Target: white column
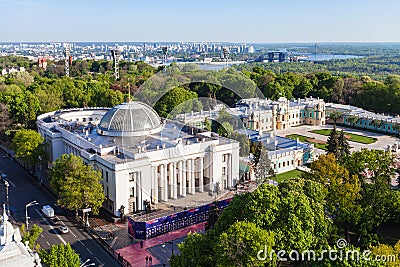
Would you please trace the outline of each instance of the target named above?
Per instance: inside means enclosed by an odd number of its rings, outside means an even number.
[[[165,201],[165,197],[164,192],[165,194],[164,185],[164,166],[162,163],[160,166],[159,164],[160,172],[160,184],[161,194],[160,199],[163,201]]]
[[[177,199],[177,180],[176,165],[175,163],[171,163],[171,167],[170,165],[171,171],[170,171],[172,179],[171,181],[172,185],[171,190],[171,196],[173,199]]]
[[[181,187],[182,187],[181,191],[183,193],[181,194],[183,197],[186,196],[187,191],[186,193],[187,188],[186,190],[187,178],[187,171],[186,162],[184,161],[180,162],[182,163],[182,182]]]
[[[180,186],[179,187],[179,196],[182,196],[183,194],[183,174],[182,165],[182,161],[179,161],[178,164],[178,178]]]
[[[189,194],[192,194],[191,187],[192,189],[192,170],[191,159],[188,159],[187,162],[187,175],[188,185],[188,189],[187,189]]]
[[[168,176],[167,165],[165,164],[163,164],[164,177],[163,182],[164,186],[163,184],[164,195],[165,197],[164,201],[168,201]]]
[[[158,173],[157,166],[153,166],[152,168],[153,168],[152,176],[153,180],[153,184],[152,191],[153,189],[152,195],[153,199],[151,200],[155,203],[158,203],[158,182],[159,184]]]
[[[191,165],[191,182],[192,180],[191,185],[190,192],[191,194],[195,194],[195,170],[194,159],[191,159],[190,163]]]
[[[138,172],[135,178],[136,180],[136,184],[137,202],[137,209],[141,211],[142,209],[143,211],[142,189],[143,191],[142,184],[141,172]]]
[[[231,164],[232,160],[231,159],[231,154],[227,154],[227,187],[228,189],[232,187],[232,176],[231,169],[232,171]]]
[[[204,174],[203,165],[203,159],[204,161],[203,157],[200,157],[199,160],[199,165],[198,163],[199,169],[199,192],[203,192],[204,190],[204,183],[203,178]]]

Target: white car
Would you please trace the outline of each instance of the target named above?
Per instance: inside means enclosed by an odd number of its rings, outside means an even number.
[[[66,226],[60,226],[58,229],[61,234],[67,234],[69,231],[68,227]]]

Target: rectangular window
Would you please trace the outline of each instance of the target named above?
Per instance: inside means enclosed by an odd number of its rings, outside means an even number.
[[[108,177],[109,179],[108,172],[109,171],[105,171],[106,176],[105,179],[107,183],[108,181]]]
[[[135,187],[131,187],[130,190],[130,197],[135,197]]]
[[[226,175],[226,167],[223,167],[222,170],[222,175]]]
[[[225,153],[222,157],[222,162],[226,162],[227,155]]]
[[[109,198],[109,189],[107,185],[106,190],[106,197]]]
[[[129,180],[130,182],[134,182],[136,181],[138,176],[138,172],[133,172],[129,173]]]

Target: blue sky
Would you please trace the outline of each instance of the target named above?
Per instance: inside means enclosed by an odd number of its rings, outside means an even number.
[[[240,1],[232,0],[143,0],[139,1],[133,0],[0,0],[0,42],[17,41],[173,41],[221,41],[255,43],[298,42],[400,42],[400,1],[392,0],[279,0],[244,0]]]

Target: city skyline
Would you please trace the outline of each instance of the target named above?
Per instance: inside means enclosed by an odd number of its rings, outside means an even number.
[[[222,42],[247,43],[360,42],[400,42],[400,37],[393,34],[400,20],[396,13],[400,4],[393,0],[375,1],[363,1],[355,0],[350,2],[342,0],[332,1],[307,0],[300,3],[292,0],[277,3],[268,1],[262,2],[253,0],[245,1],[205,1],[192,3],[176,0],[166,2],[155,0],[150,3],[123,1],[116,3],[104,0],[79,2],[75,0],[55,3],[49,0],[20,0],[16,1],[0,0],[3,10],[0,20],[2,31],[0,42],[140,42]]]

